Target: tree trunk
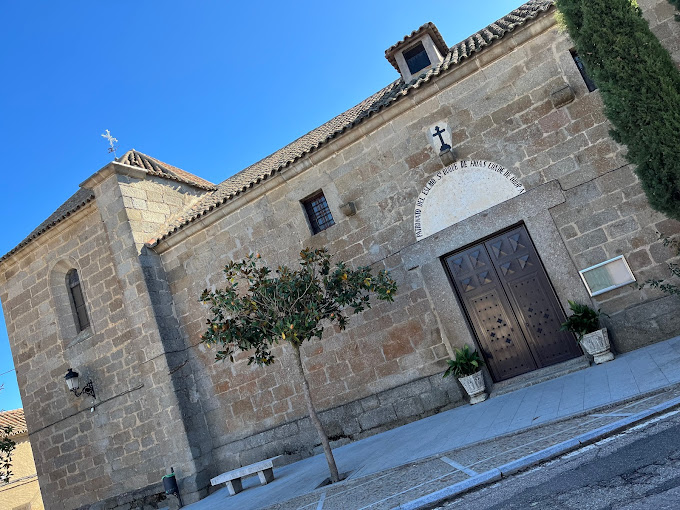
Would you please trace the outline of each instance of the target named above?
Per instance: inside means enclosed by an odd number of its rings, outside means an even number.
[[[317,431],[329,466],[331,483],[335,483],[339,481],[339,476],[338,471],[328,438],[318,417],[312,401],[309,385],[305,375],[300,353],[299,346],[291,343],[294,351],[298,370],[302,380],[303,391],[307,406],[310,419]]]

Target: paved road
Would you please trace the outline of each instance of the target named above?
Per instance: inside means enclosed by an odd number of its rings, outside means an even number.
[[[581,449],[552,462],[462,497],[457,500],[439,507],[440,509],[519,510],[543,509],[558,510],[680,510],[680,410],[664,416],[637,426],[627,432]]]

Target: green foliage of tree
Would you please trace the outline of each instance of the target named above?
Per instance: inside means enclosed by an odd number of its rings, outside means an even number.
[[[327,251],[306,249],[300,253],[300,269],[279,267],[274,273],[267,267],[261,264],[259,255],[252,255],[238,262],[232,261],[224,269],[227,284],[223,290],[203,291],[201,302],[209,305],[212,316],[207,322],[208,328],[201,338],[206,345],[217,345],[216,361],[227,360],[234,361],[234,357],[240,350],[248,353],[248,364],[269,365],[276,361],[271,349],[282,341],[292,348],[311,421],[319,434],[329,466],[332,482],[338,482],[339,476],[328,439],[315,410],[300,354],[302,342],[323,338],[324,327],[333,324],[344,330],[351,314],[355,314],[371,307],[371,295],[382,301],[392,301],[397,289],[396,283],[385,270],[374,275],[369,266],[351,270],[343,261],[332,265]]]
[[[13,430],[11,426],[0,427],[0,483],[8,483],[13,473],[11,472],[12,462],[12,455],[16,446],[16,442],[12,440],[10,436]]]
[[[675,6],[676,9],[680,10],[680,0],[668,0],[669,2],[670,3]],[[680,21],[680,14],[675,13],[675,19],[676,21]]]
[[[627,146],[627,159],[636,166],[636,171],[651,207],[680,221],[680,145],[677,140],[680,129],[680,75],[667,51],[653,34],[636,4],[630,0],[557,0],[558,9],[578,52],[599,89],[604,103],[605,113],[613,125],[612,138]]]
[[[0,483],[8,483],[10,478],[13,474],[11,470],[12,464],[12,456],[16,446],[16,442],[11,439],[11,434],[14,428],[10,426],[0,427]],[[0,391],[4,390],[4,385],[0,385]]]
[[[673,262],[669,262],[668,267],[670,272],[670,276],[662,280],[656,279],[649,279],[641,283],[636,284],[637,289],[641,289],[648,287],[658,289],[667,294],[671,295],[680,296],[680,264]],[[659,232],[659,238],[665,247],[674,249],[676,257],[680,256],[680,238],[671,238]]]

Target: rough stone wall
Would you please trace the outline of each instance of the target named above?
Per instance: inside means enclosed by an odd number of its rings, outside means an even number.
[[[368,264],[391,270],[401,288],[394,304],[382,304],[354,319],[344,333],[329,331],[323,341],[304,346],[304,362],[318,407],[330,410],[326,418],[332,436],[355,436],[399,421],[400,417],[379,401],[373,410],[358,403],[398,386],[405,401],[416,402],[419,382],[442,372],[452,349],[472,340],[468,328],[451,328],[451,319],[438,312],[440,298],[456,304],[453,290],[441,296],[426,284],[432,264],[415,254],[408,261],[400,254],[417,251],[412,222],[415,198],[432,174],[444,166],[426,139],[428,127],[436,122],[448,121],[459,158],[494,160],[514,172],[529,191],[557,182],[563,201],[573,205],[586,189],[596,187],[601,198],[577,215],[568,213],[569,205],[555,205],[551,228],[564,236],[556,240],[569,269],[550,269],[557,280],[561,271],[569,274],[557,295],[562,303],[585,294],[575,270],[611,253],[653,249],[649,230],[665,219],[647,208],[623,156],[623,149],[610,139],[598,92],[589,93],[569,53],[571,41],[557,31],[549,14],[522,28],[448,74],[423,87],[360,128],[365,135],[347,147],[321,151],[215,213],[220,219],[199,229],[180,242],[159,247],[184,337],[197,348],[187,351],[187,367],[193,372],[213,441],[217,466],[232,467],[278,451],[302,451],[305,441],[315,441],[298,421],[306,415],[298,381],[288,367],[292,361],[284,347],[274,350],[280,362],[271,368],[248,367],[243,358],[232,364],[213,364],[213,352],[198,344],[207,312],[196,300],[204,288],[221,284],[221,269],[226,262],[258,250],[269,264],[294,263],[301,246],[328,246],[334,255],[354,265]],[[322,188],[337,225],[312,237],[299,200]],[[372,417],[356,430],[341,425],[357,406]],[[569,85],[575,96],[574,102],[556,109],[553,93]],[[648,341],[659,341],[678,329],[668,315],[665,325],[647,336]],[[623,323],[611,320],[618,349],[625,350],[635,346],[623,337]],[[611,317],[624,312],[631,303],[608,298]],[[338,208],[349,200],[356,204],[357,214],[346,218]],[[640,301],[654,303],[658,296],[636,294]],[[624,194],[617,180],[625,174],[629,188]],[[418,416],[419,405],[414,404],[408,420]],[[660,255],[654,263],[658,269],[668,257]],[[451,233],[448,251],[458,248]],[[445,244],[433,260],[447,253]],[[535,238],[551,236],[530,230]],[[447,279],[439,266],[437,279]]]
[[[665,248],[658,238],[658,233],[673,235],[680,233],[680,223],[666,218],[650,209],[631,165],[626,165],[564,192],[567,200],[551,210],[556,223],[579,270],[623,254],[638,281],[667,278],[670,274],[668,263],[675,255],[670,248]],[[680,303],[677,297],[666,296],[662,292],[649,289],[639,290],[632,286],[624,286],[593,298],[594,305],[611,316],[603,319],[612,333],[614,346],[620,353],[631,350],[677,334],[680,329]]]
[[[444,379],[438,373],[318,413],[333,448],[448,409],[463,403],[462,391],[453,379]],[[288,456],[286,460],[291,462],[300,458],[318,454],[322,452],[317,433],[308,418],[304,417],[289,422],[282,426],[274,427],[231,441],[216,448],[214,456],[218,461],[215,467],[222,465],[247,465],[272,456],[284,454]]]
[[[598,176],[566,190],[566,202],[552,209],[555,221],[577,266],[581,269],[623,254],[639,282],[649,279],[663,279],[669,276],[668,263],[677,259],[674,252],[659,240],[659,233],[669,236],[680,234],[680,224],[650,209],[632,166],[624,164],[618,168],[618,157],[616,165],[605,160],[599,160]],[[680,324],[678,299],[650,289],[638,290],[630,285],[595,297],[593,303],[611,316],[603,319],[613,334],[613,342],[617,350],[625,352],[677,334]],[[680,67],[680,23],[673,17],[678,11],[666,0],[639,0],[639,5],[652,30]]]
[[[164,355],[167,361],[173,390],[179,406],[190,451],[196,466],[195,486],[202,489],[208,486],[211,473],[208,468],[212,463],[212,441],[208,433],[203,410],[195,388],[193,373],[186,368],[184,351],[187,347],[180,333],[179,324],[174,311],[173,299],[160,258],[156,253],[143,246],[144,242],[167,223],[170,218],[183,211],[197,200],[205,191],[169,180],[136,172],[131,175],[125,173],[129,170],[119,165],[114,165],[117,172],[116,178],[132,237],[139,252],[138,257],[153,312],[153,316],[164,350]]]
[[[98,200],[41,236],[2,264],[0,275],[0,293],[42,491],[46,509],[71,509],[94,504],[107,506],[107,501],[123,493],[158,485],[167,468],[174,465],[190,499],[199,497],[195,468],[166,362],[150,304],[143,304],[144,297],[149,300],[140,263],[134,255],[135,247],[127,220],[117,213],[123,211],[123,197],[115,194],[115,182],[108,190],[106,181],[95,192]],[[62,264],[78,269],[92,327],[83,334],[65,338],[59,324],[72,316],[58,316],[53,273]],[[97,397],[94,408],[90,397],[77,398],[67,391],[63,378],[69,366],[80,372],[84,384],[92,378]]]
[[[99,495],[114,489],[113,473],[126,445],[123,439],[123,408],[131,403],[127,395],[116,398],[118,390],[128,390],[127,381],[116,379],[116,371],[137,364],[137,354],[123,347],[129,337],[129,327],[118,296],[123,292],[115,277],[107,239],[94,206],[89,206],[71,219],[67,225],[63,223],[3,264],[0,274],[0,292],[26,418],[31,436],[39,479],[47,508],[75,508],[86,500],[88,492]],[[59,259],[76,260],[94,334],[76,343],[60,336],[49,283],[52,266]],[[118,421],[102,423],[101,406],[96,414],[89,414],[90,400],[83,398],[77,399],[66,390],[63,377],[69,367],[77,369],[86,382],[91,377],[100,399],[114,399],[103,405],[105,411],[120,406]]]
[[[187,502],[201,495],[210,475],[278,453],[311,454],[316,441],[286,346],[275,348],[278,363],[267,369],[248,365],[242,356],[235,363],[213,364],[214,352],[198,343],[208,311],[197,301],[203,288],[221,285],[223,265],[258,250],[269,265],[294,264],[302,246],[328,247],[339,260],[391,270],[400,287],[394,303],[383,303],[353,318],[346,332],[327,331],[324,340],[303,346],[303,355],[313,394],[332,439],[340,444],[463,402],[456,382],[439,377],[454,348],[475,341],[440,263],[441,256],[521,221],[527,226],[563,306],[567,299],[588,299],[576,270],[624,253],[639,280],[662,274],[671,255],[656,242],[655,229],[670,234],[680,231],[679,225],[650,210],[620,147],[610,139],[598,91],[589,94],[569,54],[570,40],[556,31],[550,13],[511,34],[308,157],[214,212],[152,252],[140,246],[176,211],[192,202],[199,192],[162,179],[108,173],[92,184],[98,201],[57,226],[1,264],[0,291],[26,413],[47,508],[73,508],[99,500],[99,508],[123,508],[131,502],[158,499],[158,481],[169,465],[176,467]],[[412,227],[415,199],[432,174],[444,166],[427,139],[430,125],[447,121],[459,158],[495,161],[519,177],[528,192],[416,243]],[[608,312],[616,349],[623,351],[679,333],[677,302],[657,294],[624,288],[603,295],[592,303]],[[66,260],[79,270],[92,322],[92,334],[65,339],[49,278],[54,260]],[[337,224],[312,237],[300,200],[322,188]],[[94,381],[99,403],[92,414],[89,401],[68,395],[61,378],[70,365]],[[641,0],[658,34],[675,30],[663,1]],[[575,95],[572,103],[556,108],[553,94],[568,85]],[[344,217],[339,206],[353,200],[358,213]]]
[[[176,369],[167,353],[182,349],[182,344],[173,337],[166,335],[166,327],[172,323],[171,299],[156,280],[162,273],[157,266],[157,257],[141,253],[135,240],[142,222],[130,221],[123,192],[126,188],[120,184],[126,182],[119,165],[113,164],[91,177],[87,184],[93,188],[109,240],[116,274],[123,286],[122,300],[128,315],[130,329],[140,361],[139,374],[135,374],[145,386],[151,412],[146,415],[155,420],[155,427],[162,427],[155,435],[162,438],[155,444],[156,452],[145,452],[138,465],[129,455],[125,458],[126,469],[137,470],[139,465],[155,473],[147,477],[158,476],[158,469],[161,465],[164,471],[171,466],[175,466],[179,483],[187,504],[206,494],[206,480],[194,462],[197,452],[188,442],[187,425],[184,419],[189,410],[182,406],[183,401],[177,394],[179,388],[173,375]],[[125,484],[125,492],[146,486],[137,482]],[[157,452],[162,455],[157,458],[146,459]]]
[[[132,175],[127,175],[123,173],[126,169],[121,165],[117,165],[119,173],[117,180],[123,197],[123,202],[136,244],[139,248],[156,234],[161,226],[167,225],[172,217],[190,206],[206,193],[205,191],[185,184],[155,176],[146,175],[141,178],[138,170]]]

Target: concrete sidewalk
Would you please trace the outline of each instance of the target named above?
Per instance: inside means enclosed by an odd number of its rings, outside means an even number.
[[[680,381],[680,336],[619,356],[615,360],[493,398],[474,406],[462,406],[335,449],[334,453],[340,473],[348,473],[348,478],[340,484],[316,489],[328,474],[325,458],[320,455],[275,469],[276,481],[261,487],[256,476],[243,481],[244,491],[233,497],[224,488],[198,503],[185,507],[194,510],[228,509],[253,510],[261,508],[327,510],[390,509],[467,480],[476,481],[480,474],[515,461],[523,462],[526,456],[564,442],[589,431],[594,431],[680,396],[680,388],[671,388]]]

